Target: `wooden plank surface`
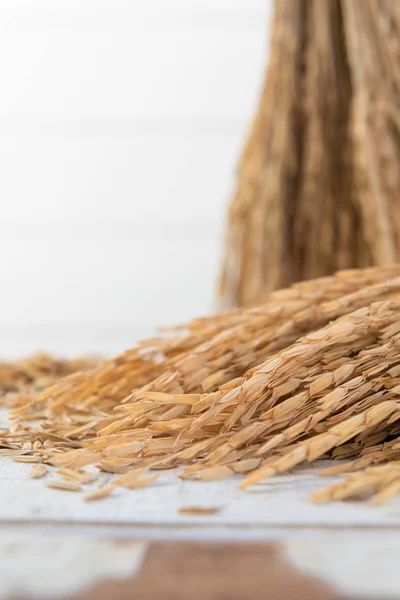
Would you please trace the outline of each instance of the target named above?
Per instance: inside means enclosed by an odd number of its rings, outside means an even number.
[[[187,599],[196,600],[225,598],[231,600],[248,599],[254,600],[272,598],[323,600],[337,599],[341,596],[327,585],[315,579],[297,572],[285,559],[277,545],[256,543],[244,544],[232,544],[212,542],[202,543],[159,542],[151,544],[140,571],[133,578],[118,582],[108,581],[99,584],[82,595],[76,596],[73,600],[98,600],[134,598],[151,598],[155,600],[170,600]]]
[[[383,560],[364,562],[368,555],[359,544],[357,550],[362,560],[358,564],[351,553],[356,547],[350,543],[348,550],[342,539],[340,548],[341,562],[334,550],[331,554],[333,569],[314,569],[318,564],[316,554],[321,552],[321,560],[329,564],[326,553],[331,545],[335,548],[335,539],[327,536],[316,545],[310,538],[297,548],[306,558],[302,561],[294,560],[290,541],[280,542],[157,541],[121,540],[110,538],[89,538],[57,534],[35,537],[5,534],[0,528],[0,600],[60,599],[69,600],[117,600],[151,598],[155,600],[180,599],[201,600],[278,599],[337,600],[370,598],[383,599],[400,598],[400,577],[395,573],[394,562],[399,560],[399,544],[394,545],[382,538],[383,545],[375,549],[375,557],[382,556]],[[388,560],[392,576],[382,563]],[[314,555],[314,568],[306,561]],[[341,575],[335,575],[335,566],[340,568]]]
[[[214,599],[249,599],[254,600],[272,598],[323,600],[345,598],[330,585],[299,571],[287,559],[280,545],[271,543],[172,542],[153,542],[149,544],[141,542],[108,543],[109,565],[103,572],[92,571],[91,576],[85,578],[81,571],[78,580],[71,570],[69,581],[67,572],[61,573],[62,569],[73,569],[74,565],[69,554],[62,550],[63,540],[50,548],[54,551],[57,547],[61,557],[58,574],[43,571],[41,586],[33,577],[31,582],[26,580],[30,565],[20,563],[20,577],[26,579],[22,585],[17,585],[15,580],[10,586],[4,578],[0,584],[0,599],[5,600],[16,598],[23,600],[39,596],[50,599],[62,597],[69,600],[112,600],[151,598],[155,600],[178,599],[185,598],[193,600]],[[37,549],[33,543],[21,538],[8,548],[17,556],[21,544],[25,544],[22,559],[28,552]],[[113,572],[110,566],[115,558],[129,566]],[[99,557],[98,553],[87,557],[88,562]],[[49,558],[45,550],[42,556],[43,562]],[[97,544],[100,548],[104,541],[98,540]],[[28,568],[24,575],[24,566]],[[42,551],[47,547],[42,544]],[[126,560],[131,555],[132,561]]]
[[[280,540],[249,542],[237,540],[221,541],[208,532],[203,540],[173,539],[144,539],[128,528],[122,535],[114,529],[100,531],[90,530],[81,525],[72,528],[55,524],[43,530],[32,522],[22,525],[0,525],[0,600],[30,600],[34,598],[46,599],[85,600],[138,598],[171,599],[175,598],[233,600],[238,599],[281,598],[287,600],[298,598],[314,600],[323,599],[400,598],[400,536],[398,530],[373,529],[313,530],[306,527],[286,534]]]
[[[80,495],[46,488],[44,484],[56,476],[52,471],[45,480],[27,480],[31,465],[15,464],[2,456],[0,460],[0,600],[39,598],[85,600],[108,598],[192,598],[196,599],[279,598],[400,598],[400,506],[398,497],[379,509],[358,502],[315,506],[310,501],[311,493],[325,483],[313,468],[274,478],[245,494],[237,489],[238,478],[206,483],[180,480],[177,473],[162,473],[156,485],[136,491],[118,490],[109,498],[101,502],[85,503]],[[216,507],[216,514],[182,514],[181,509],[190,506]]]
[[[260,529],[295,527],[400,527],[400,497],[395,498],[378,509],[365,503],[331,503],[315,505],[311,502],[312,493],[339,478],[320,478],[317,471],[325,464],[272,478],[245,492],[238,489],[241,478],[237,476],[219,481],[205,482],[181,480],[178,472],[161,471],[157,481],[150,486],[133,491],[118,489],[110,497],[98,502],[83,502],[82,495],[97,488],[90,486],[82,486],[82,494],[61,491],[47,488],[46,482],[59,479],[53,469],[45,479],[33,480],[27,478],[32,466],[14,462],[3,457],[0,460],[0,523],[35,520],[42,522],[109,524],[143,527],[202,527],[219,528],[223,527],[238,531],[238,538],[254,540]],[[180,513],[181,508],[194,506],[218,509],[215,514],[200,515]]]

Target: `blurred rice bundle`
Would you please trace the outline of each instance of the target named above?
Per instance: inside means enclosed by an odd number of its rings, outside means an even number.
[[[88,371],[72,374],[32,397],[16,403],[12,428],[0,434],[0,452],[19,462],[34,463],[31,478],[48,477],[47,465],[57,468],[58,479],[48,481],[48,486],[69,491],[88,490],[87,500],[104,498],[119,486],[133,490],[150,484],[158,477],[154,470],[181,467],[181,477],[210,480],[243,473],[242,489],[305,463],[321,458],[352,459],[333,470],[347,473],[348,480],[321,491],[314,500],[367,496],[379,503],[400,490],[400,440],[400,266],[341,272],[272,293],[264,305],[198,319],[179,329],[175,335],[147,340],[131,350]],[[100,472],[119,475],[104,482],[99,476]]]
[[[241,306],[262,303],[270,291],[300,281],[331,274],[337,269],[389,264],[400,260],[400,93],[400,3],[392,0],[276,0],[269,64],[259,104],[239,167],[236,190],[229,211],[225,253],[220,283],[221,302],[224,307]]]
[[[4,361],[0,362],[0,394],[3,398],[3,404],[6,399],[7,405],[10,406],[19,399],[21,402],[21,396],[27,396],[35,394],[47,388],[52,385],[59,379],[77,371],[83,371],[95,367],[101,360],[95,357],[87,357],[75,359],[63,359],[44,353],[38,353],[24,359],[13,361]]]

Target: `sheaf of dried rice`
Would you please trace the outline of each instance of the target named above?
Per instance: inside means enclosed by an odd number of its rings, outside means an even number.
[[[72,402],[79,405],[82,410],[94,410],[98,414],[107,413],[124,400],[129,402],[131,392],[148,384],[148,389],[173,393],[210,392],[262,361],[265,356],[293,342],[304,332],[320,326],[333,318],[386,295],[399,293],[400,281],[395,281],[386,288],[385,282],[400,275],[400,267],[396,265],[384,269],[372,268],[339,272],[333,276],[296,284],[290,288],[272,293],[266,303],[260,307],[232,311],[190,322],[184,328],[188,333],[170,338],[156,338],[144,341],[136,347],[115,358],[104,362],[91,372],[74,374],[37,396],[35,403],[28,405],[23,415],[45,402],[49,414],[56,417]],[[339,299],[355,292],[362,294],[358,301],[351,298],[340,303]],[[314,316],[314,309],[321,304],[325,304],[321,314]],[[383,285],[370,292],[358,291],[377,284]],[[373,299],[368,299],[368,292]]]
[[[65,481],[48,483],[74,490],[93,481],[93,475],[83,470],[86,465],[95,465],[105,472],[120,475],[106,487],[90,493],[85,499],[93,500],[105,497],[118,486],[134,489],[150,484],[158,477],[148,470],[178,467],[186,468],[181,476],[211,481],[235,474],[246,474],[243,487],[322,456],[354,458],[364,468],[381,460],[392,460],[398,451],[393,441],[399,433],[400,359],[400,266],[385,270],[373,269],[343,273],[274,293],[264,306],[193,321],[187,328],[188,333],[171,338],[143,342],[138,347],[87,372],[70,375],[15,409],[12,429],[0,436],[0,451],[21,462],[39,462],[54,466]]]

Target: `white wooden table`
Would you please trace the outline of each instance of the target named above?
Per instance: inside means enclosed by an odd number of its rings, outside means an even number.
[[[237,490],[238,480],[234,478],[210,483],[180,480],[175,473],[162,472],[157,482],[150,487],[133,491],[121,490],[101,502],[84,503],[81,495],[45,488],[43,480],[26,479],[32,465],[16,464],[5,458],[0,458],[0,600],[14,598],[142,598],[301,598],[400,598],[400,497],[380,508],[354,503],[311,505],[310,494],[328,481],[317,477],[315,468],[272,479],[246,492]],[[178,509],[189,506],[214,507],[220,510],[214,515],[181,514]]]

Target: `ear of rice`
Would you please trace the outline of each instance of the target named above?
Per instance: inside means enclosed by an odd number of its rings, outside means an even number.
[[[94,465],[115,477],[105,490],[90,492],[87,500],[104,498],[118,486],[133,489],[152,484],[156,476],[147,472],[152,469],[184,468],[182,477],[209,481],[237,474],[245,475],[244,487],[324,456],[353,458],[348,469],[365,468],[381,461],[394,459],[398,451],[400,379],[400,278],[398,266],[389,269],[341,273],[324,281],[309,282],[274,294],[264,307],[228,313],[226,330],[223,315],[196,320],[185,335],[158,345],[152,340],[87,372],[70,375],[15,409],[13,427],[0,436],[0,453],[9,455],[16,461],[56,466],[61,480],[49,484],[73,491],[92,482],[93,476],[83,470],[86,465]],[[340,499],[367,492],[367,484],[361,480],[326,497]],[[385,485],[370,492],[389,495],[395,486],[385,480]]]

